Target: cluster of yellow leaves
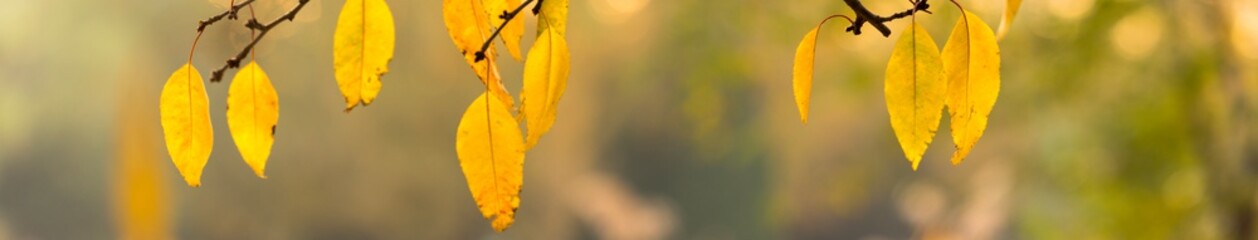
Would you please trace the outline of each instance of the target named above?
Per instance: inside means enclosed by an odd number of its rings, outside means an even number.
[[[462,117],[456,138],[456,150],[470,191],[481,212],[495,230],[500,232],[512,225],[520,201],[519,194],[522,187],[524,156],[552,126],[556,118],[558,103],[564,92],[570,68],[570,57],[564,33],[567,19],[567,0],[542,0],[538,8],[537,37],[525,60],[519,114],[513,116],[515,99],[506,89],[495,65],[497,57],[491,39],[495,30],[499,32],[499,36],[514,59],[521,60],[520,43],[523,33],[523,15],[507,17],[511,13],[534,1],[504,0],[443,0],[443,17],[454,44],[485,87],[485,92],[474,101]],[[484,59],[478,59],[478,53],[488,40],[490,45],[483,54]],[[520,128],[519,120],[526,121],[527,135]]]
[[[203,169],[209,158],[213,144],[213,129],[209,116],[209,104],[205,86],[199,72],[190,64],[185,64],[168,79],[163,89],[160,102],[161,121],[165,134],[167,148],[172,160],[189,186],[198,187]],[[245,161],[259,177],[265,178],[264,168],[274,140],[274,130],[278,121],[278,97],[267,76],[255,62],[249,62],[234,78],[228,93],[227,119],[233,138]]]
[[[368,105],[375,99],[381,87],[380,77],[388,71],[387,64],[392,58],[394,46],[394,28],[391,13],[383,0],[348,0],[342,9],[334,39],[334,68],[338,84],[345,98],[347,111],[359,104]],[[165,134],[167,149],[174,163],[189,186],[197,187],[213,146],[213,129],[209,116],[209,102],[204,83],[198,70],[188,62],[169,77],[162,92],[160,105],[162,126]],[[266,178],[265,167],[272,149],[279,113],[278,95],[268,76],[256,62],[251,61],[238,71],[229,89],[227,100],[227,121],[234,141],[244,160],[260,178]]]
[[[914,170],[918,167],[922,156],[933,139],[942,116],[942,109],[946,106],[949,110],[953,141],[957,147],[952,159],[953,164],[958,164],[965,158],[986,129],[987,120],[998,96],[1000,81],[1000,57],[995,35],[987,24],[970,12],[962,10],[962,16],[958,21],[942,53],[926,30],[917,23],[915,17],[897,41],[886,68],[884,92],[892,127],[901,147]],[[802,122],[807,124],[816,38],[820,24],[805,36],[797,49],[794,70],[794,91]],[[1012,16],[1009,12],[1006,16],[1006,24]]]

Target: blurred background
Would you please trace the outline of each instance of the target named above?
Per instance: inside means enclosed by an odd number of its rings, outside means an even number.
[[[265,181],[256,177],[242,161],[227,130],[224,107],[229,82],[207,83],[216,142],[200,188],[187,188],[168,158],[161,136],[157,100],[166,77],[186,61],[197,21],[225,10],[226,0],[138,1],[0,0],[0,143],[0,239],[108,239],[135,233],[182,239],[1056,239],[1257,239],[1258,185],[1258,0],[1064,0],[1026,1],[1002,45],[1002,90],[985,135],[965,162],[955,167],[947,162],[953,148],[947,127],[941,127],[918,172],[912,171],[894,139],[883,98],[882,77],[894,40],[909,21],[892,22],[893,38],[842,33],[843,23],[834,20],[820,33],[811,122],[801,126],[791,91],[792,58],[800,38],[826,15],[852,12],[839,0],[754,1],[573,0],[570,4],[569,42],[574,65],[555,128],[526,156],[524,194],[515,226],[495,235],[472,201],[454,151],[455,129],[466,106],[484,89],[452,45],[441,18],[441,1],[391,1],[398,44],[380,96],[374,104],[345,113],[331,65],[332,33],[343,1],[314,1],[291,23],[282,24],[260,43],[256,56],[280,94],[281,117]],[[223,21],[208,28],[191,62],[207,75],[250,40],[243,21]],[[932,1],[934,14],[918,17],[941,47],[960,12],[944,1]],[[958,0],[995,29],[1006,4],[999,0]],[[257,0],[257,16],[266,21],[284,13],[296,0]],[[509,90],[519,93],[522,64],[503,57],[499,62]],[[865,0],[871,10],[882,15],[909,8],[908,1]]]

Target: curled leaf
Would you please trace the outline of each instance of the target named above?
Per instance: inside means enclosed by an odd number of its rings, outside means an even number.
[[[793,70],[793,84],[795,100],[800,113],[801,122],[806,125],[808,121],[809,108],[814,68],[815,52],[817,37],[821,24],[819,24],[806,34],[799,44],[796,51]]]
[[[373,102],[381,89],[381,76],[388,72],[388,64],[392,57],[395,45],[395,35],[393,17],[387,5],[384,0],[347,0],[342,8],[334,35],[334,68],[339,87],[346,101],[346,111],[351,110],[360,103],[365,106]]]
[[[939,50],[927,31],[914,21],[901,35],[895,46],[886,70],[885,89],[886,100],[893,129],[906,156],[915,171],[924,153],[934,136],[940,121],[948,86],[943,74]]]
[[[200,186],[200,179],[203,169],[209,158],[213,144],[213,131],[209,116],[209,107],[208,98],[202,78],[197,70],[190,64],[185,64],[171,75],[163,88],[160,101],[161,120],[167,148],[173,162],[189,186],[196,187]]]
[[[525,64],[523,89],[521,93],[521,113],[526,120],[528,128],[526,142],[526,148],[532,148],[538,141],[542,135],[549,131],[556,119],[558,103],[565,90],[570,70],[570,57],[566,42],[563,36],[551,30],[546,30],[535,42],[528,54],[528,58]]]
[[[525,148],[518,124],[501,100],[485,100],[497,96],[493,94],[481,94],[467,109],[459,125],[456,140],[456,151],[470,191],[481,212],[486,219],[491,220],[492,227],[500,233],[513,223],[516,211],[520,203],[519,193],[521,189]]]
[[[956,24],[942,52],[942,62],[948,81],[948,96],[946,102],[950,115],[951,130],[953,141],[957,146],[951,160],[953,164],[959,164],[965,158],[984,132],[987,125],[988,116],[991,112],[998,96],[1000,85],[1000,56],[996,39],[988,25],[975,15],[966,11]]]
[[[269,78],[256,62],[251,62],[240,70],[233,79],[228,94],[227,103],[228,107],[226,116],[233,139],[244,160],[253,170],[258,177],[265,178],[265,167],[272,148],[279,110],[277,93]]]
[[[1006,7],[999,29],[998,34],[996,34],[996,40],[1003,39],[1007,33],[1013,20],[1017,13],[1020,7],[1022,0],[1006,0]]]

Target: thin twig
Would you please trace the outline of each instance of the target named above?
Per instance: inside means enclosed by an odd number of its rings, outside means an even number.
[[[492,43],[495,38],[499,36],[503,28],[512,20],[528,5],[535,0],[527,0],[517,7],[517,8],[510,12],[504,12],[503,15],[497,16],[504,20],[492,34],[489,38],[485,40],[480,49],[480,50],[475,53],[476,56],[475,61],[479,62],[480,61],[486,59],[486,52]]]
[[[913,15],[915,12],[920,11],[931,13],[929,10],[930,5],[924,0],[910,1],[914,4],[913,8],[885,17],[875,14],[870,11],[858,0],[843,0],[855,12],[856,18],[852,25],[846,28],[845,31],[852,32],[856,35],[860,35],[862,26],[867,23],[871,25],[885,37],[889,37],[891,31],[884,23]]]
[[[242,59],[249,55],[251,51],[261,39],[265,37],[270,30],[285,20],[292,21],[296,15],[310,0],[299,0],[299,4],[284,15],[279,17],[265,25],[262,24],[255,19],[250,19],[245,26],[253,30],[258,30],[257,36],[234,57],[227,60],[224,66],[221,67],[213,72],[210,81],[215,82],[221,81],[225,70],[229,68],[238,68]]]
[[[231,19],[233,20],[237,18],[237,12],[244,7],[249,5],[256,0],[246,0],[236,5],[232,5],[230,9],[219,14],[211,17],[205,20],[200,21],[197,30],[198,32],[202,32],[205,28],[214,23],[224,18]]]

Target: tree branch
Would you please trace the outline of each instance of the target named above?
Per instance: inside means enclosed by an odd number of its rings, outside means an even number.
[[[486,59],[486,52],[495,38],[499,36],[503,28],[521,12],[528,5],[535,0],[526,0],[517,7],[517,8],[510,12],[504,12],[500,15],[498,17],[504,20],[495,30],[489,38],[484,41],[479,51],[475,53],[476,56],[475,61],[479,62],[480,61]],[[535,7],[534,13],[538,12]],[[540,6],[539,2],[538,6]]]
[[[205,28],[222,19],[225,17],[233,20],[237,18],[237,12],[244,7],[249,5],[256,0],[247,0],[235,5],[234,5],[226,11],[205,20],[200,21],[196,32],[202,32]]]
[[[915,12],[920,11],[931,13],[929,10],[930,5],[927,2],[927,0],[909,0],[914,4],[913,8],[885,17],[875,14],[870,11],[858,0],[843,0],[855,12],[856,18],[852,25],[846,28],[844,31],[851,32],[855,35],[860,35],[862,26],[867,23],[871,25],[885,37],[889,37],[891,31],[884,23],[913,15]]]
[[[249,55],[251,51],[262,38],[266,36],[269,31],[285,20],[292,21],[296,15],[310,0],[299,0],[298,4],[286,14],[277,18],[266,25],[261,24],[256,18],[252,18],[247,22],[245,26],[250,29],[259,31],[257,36],[233,58],[228,59],[224,65],[213,72],[210,81],[215,82],[221,81],[224,73],[228,68],[238,68],[242,59]],[[241,5],[247,4],[254,0],[248,0]],[[232,9],[238,9],[234,5]]]

